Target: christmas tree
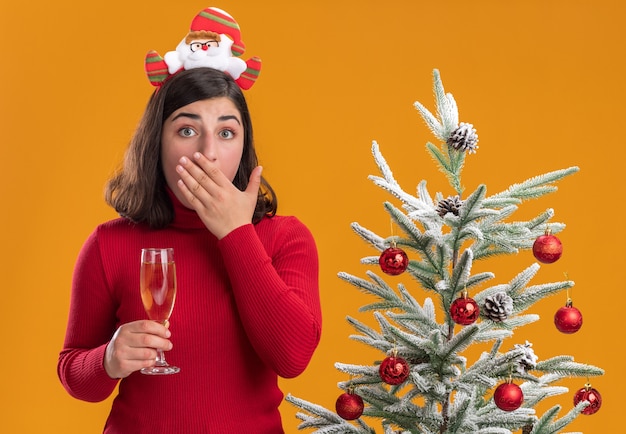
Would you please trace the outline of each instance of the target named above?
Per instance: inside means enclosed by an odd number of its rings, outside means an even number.
[[[402,204],[400,208],[386,201],[384,208],[401,234],[382,237],[354,222],[352,230],[381,254],[361,259],[362,263],[374,267],[364,279],[341,271],[338,277],[376,299],[360,310],[373,312],[378,330],[350,317],[346,318],[357,332],[351,338],[381,352],[381,359],[369,365],[336,362],[335,367],[350,378],[337,384],[342,391],[333,411],[289,394],[285,399],[303,411],[297,413],[301,429],[315,429],[314,433],[376,433],[368,423],[379,423],[384,433],[425,434],[462,433],[502,434],[521,431],[525,434],[558,433],[581,413],[593,415],[601,406],[601,395],[588,383],[567,400],[569,409],[560,416],[561,405],[556,405],[539,416],[534,408],[545,399],[567,393],[568,389],[556,383],[567,377],[590,377],[604,374],[601,368],[575,362],[572,356],[562,355],[539,361],[529,342],[509,344],[515,329],[539,320],[539,315],[526,312],[539,300],[562,291],[567,291],[568,301],[555,315],[555,325],[562,333],[575,333],[582,324],[582,315],[569,298],[570,280],[551,283],[530,284],[541,266],[536,262],[522,270],[508,283],[490,284],[495,275],[490,272],[471,273],[474,261],[490,260],[531,249],[538,262],[549,264],[558,260],[562,252],[561,242],[555,235],[564,229],[565,224],[551,221],[555,211],[548,209],[528,221],[512,221],[511,217],[522,202],[556,191],[555,182],[579,170],[573,167],[536,176],[489,197],[485,185],[479,185],[471,194],[464,194],[460,176],[468,155],[477,152],[478,137],[472,124],[460,122],[456,102],[451,94],[445,92],[438,70],[433,75],[436,115],[417,101],[415,107],[440,144],[427,143],[426,148],[456,194],[431,196],[424,180],[417,187],[417,197],[404,191],[394,177],[376,142],[372,146],[372,153],[382,176],[368,177]],[[413,290],[403,282],[393,289],[378,271],[388,275],[407,275],[420,290]],[[487,349],[471,363],[464,353],[477,344]],[[420,302],[414,293],[429,295]]]

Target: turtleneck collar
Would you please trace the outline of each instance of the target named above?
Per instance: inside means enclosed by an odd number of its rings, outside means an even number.
[[[166,186],[166,190],[174,209],[174,218],[172,223],[168,226],[173,227],[191,229],[207,229],[195,210],[190,209],[183,205],[170,188]]]

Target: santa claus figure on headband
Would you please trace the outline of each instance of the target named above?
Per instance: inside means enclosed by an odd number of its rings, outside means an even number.
[[[151,82],[154,86],[159,86],[170,76],[183,69],[186,70],[199,67],[209,67],[228,73],[244,89],[250,88],[258,76],[261,66],[261,59],[254,57],[246,61],[238,57],[245,51],[245,45],[241,39],[241,34],[239,26],[232,16],[220,9],[212,7],[203,10],[192,21],[190,31],[178,45],[175,51],[167,52],[162,59],[156,51],[150,51],[146,57],[146,71]]]

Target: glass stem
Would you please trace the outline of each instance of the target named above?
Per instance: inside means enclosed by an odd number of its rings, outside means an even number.
[[[167,362],[166,362],[163,350],[157,349],[157,355],[156,359],[155,366],[168,366]]]

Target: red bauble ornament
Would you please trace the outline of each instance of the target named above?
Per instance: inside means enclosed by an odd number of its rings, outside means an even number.
[[[379,264],[383,272],[390,275],[398,275],[404,272],[408,266],[409,261],[406,253],[402,249],[395,247],[390,247],[383,251],[379,259]]]
[[[475,322],[479,316],[480,310],[478,304],[473,299],[463,295],[452,302],[450,309],[450,315],[454,322],[461,325],[469,325]]]
[[[540,262],[549,264],[557,261],[561,257],[563,249],[561,242],[556,236],[552,235],[549,229],[547,229],[544,235],[539,236],[535,241],[532,248],[535,258]]]
[[[574,396],[574,405],[576,405],[580,402],[585,400],[590,402],[590,405],[585,408],[582,412],[582,414],[589,415],[596,413],[600,408],[602,403],[602,399],[600,394],[597,390],[593,388],[588,384],[582,388],[577,391]]]
[[[568,300],[566,306],[560,308],[554,315],[554,322],[557,329],[561,332],[567,334],[571,334],[577,332],[582,327],[583,321],[582,313],[577,308],[573,307],[571,300]]]
[[[405,359],[395,356],[390,356],[384,359],[379,368],[379,375],[384,382],[391,385],[397,385],[403,383],[408,378],[410,371],[409,365]]]
[[[521,388],[512,382],[508,382],[500,385],[495,390],[493,398],[497,407],[505,411],[513,411],[517,409],[522,405],[524,398]]]
[[[362,415],[364,408],[364,404],[362,398],[358,394],[351,392],[346,392],[339,396],[337,400],[335,406],[337,414],[341,417],[346,420],[353,420],[357,419]]]

